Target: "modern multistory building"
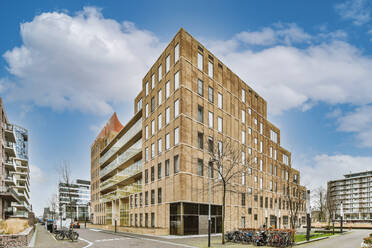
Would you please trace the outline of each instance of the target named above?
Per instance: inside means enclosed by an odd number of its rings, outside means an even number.
[[[336,218],[340,217],[342,213],[341,206],[343,210],[343,219],[349,221],[353,221],[357,222],[364,221],[372,221],[372,171],[365,171],[367,172],[352,173],[344,175],[343,179],[334,180],[328,182],[329,205],[330,205],[332,209],[334,214]]]
[[[0,141],[2,145],[0,152],[1,171],[0,176],[0,203],[1,219],[5,219],[11,217],[28,218],[32,208],[30,201],[30,187],[28,157],[28,131],[22,127],[12,124],[8,121],[4,106],[0,97],[0,105],[1,117],[0,121],[1,125],[1,134]]]
[[[99,175],[100,167],[99,160],[100,162],[100,154],[103,148],[107,146],[115,137],[118,133],[123,127],[123,126],[118,119],[116,113],[114,113],[99,134],[91,146],[91,209],[90,207],[91,215],[90,217],[93,224],[105,224],[105,203],[100,202],[100,179]]]
[[[77,179],[75,183],[65,184],[67,183],[59,183],[58,192],[58,203],[59,215],[64,219],[71,219],[81,221],[88,220],[90,215],[90,181],[85,180]]]
[[[210,160],[208,147],[215,142],[219,144],[224,140],[229,140],[238,146],[244,158],[250,158],[251,163],[240,165],[248,167],[247,173],[237,175],[233,182],[239,186],[239,192],[228,192],[227,198],[225,227],[229,230],[241,227],[258,227],[264,224],[280,227],[289,227],[290,203],[296,204],[295,223],[300,224],[305,220],[305,187],[300,185],[300,173],[291,166],[291,153],[280,146],[280,130],[267,120],[267,102],[201,44],[185,31],[181,29],[160,56],[142,80],[142,89],[135,99],[134,108],[134,115],[124,127],[100,150],[99,167],[99,200],[104,206],[105,224],[125,226],[139,232],[153,232],[173,234],[189,234],[206,233],[208,229],[207,221],[209,197],[208,182],[211,176],[215,182],[218,177],[204,172],[203,163]],[[212,216],[212,232],[220,232],[222,224],[222,191],[214,187],[211,192]]]

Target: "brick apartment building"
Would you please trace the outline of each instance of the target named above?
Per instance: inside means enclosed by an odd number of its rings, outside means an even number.
[[[10,217],[17,218],[28,218],[32,208],[30,202],[30,190],[28,158],[28,131],[22,127],[10,123],[7,117],[3,103],[0,97],[0,128],[1,132],[0,139],[1,146],[0,153],[0,164],[1,168],[0,179],[0,219],[6,219]]]
[[[115,220],[118,225],[133,228],[138,232],[149,232],[171,234],[195,234],[207,232],[208,197],[208,186],[209,175],[199,166],[210,159],[206,143],[220,142],[227,139],[240,147],[243,156],[249,158],[250,163],[241,166],[247,166],[247,173],[237,176],[235,182],[240,184],[240,193],[228,193],[226,211],[226,230],[241,227],[258,227],[264,224],[280,227],[289,227],[290,210],[289,203],[290,195],[298,200],[298,212],[295,220],[298,225],[305,221],[305,188],[300,185],[300,173],[291,167],[291,153],[280,146],[280,130],[267,120],[267,102],[236,75],[201,44],[185,31],[181,29],[142,80],[142,90],[135,99],[133,118],[106,144],[100,146],[99,162],[97,152],[93,160],[95,180],[99,182],[97,200],[104,205],[103,209],[104,222],[94,220],[96,224],[114,225]],[[212,232],[220,232],[222,220],[221,192],[213,188],[212,195]],[[216,176],[212,180],[218,180]]]

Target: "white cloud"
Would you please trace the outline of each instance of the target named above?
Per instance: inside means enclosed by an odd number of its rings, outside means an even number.
[[[21,24],[21,37],[23,42],[22,46],[14,48],[4,54],[8,67],[9,72],[15,77],[17,83],[13,90],[9,90],[7,95],[9,99],[30,101],[39,106],[47,106],[56,109],[74,109],[85,112],[104,114],[112,112],[112,103],[118,103],[131,100],[139,93],[141,86],[141,80],[144,74],[154,60],[160,53],[161,49],[164,45],[160,42],[155,35],[148,31],[138,29],[134,24],[129,22],[119,23],[114,20],[104,18],[98,9],[90,7],[72,16],[58,12],[43,13],[35,17],[32,21]]]
[[[30,164],[30,179],[32,183],[41,183],[46,181],[46,177],[42,170],[37,166],[32,164]]]
[[[305,162],[305,165],[300,166],[301,176],[301,184],[306,186],[311,189],[314,189],[320,186],[326,188],[327,182],[331,180],[342,179],[344,174],[366,171],[371,169],[372,157],[355,156],[345,155],[346,154],[332,155],[323,154],[315,156],[313,160]]]
[[[359,26],[367,23],[371,21],[371,6],[370,1],[366,0],[348,0],[344,2],[336,5],[335,8],[336,12],[344,19],[352,20],[354,24]]]
[[[362,106],[357,108],[353,111],[345,114],[337,119],[339,125],[338,130],[341,131],[355,133],[358,140],[358,144],[363,147],[372,147],[372,105]]]

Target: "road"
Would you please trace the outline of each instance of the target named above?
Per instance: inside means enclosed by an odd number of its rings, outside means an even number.
[[[84,247],[87,248],[124,248],[128,247],[133,248],[181,248],[183,247],[188,248],[193,247],[186,245],[173,243],[163,239],[155,237],[139,235],[131,234],[112,234],[104,232],[100,230],[92,229],[82,229],[78,230],[80,238],[89,244]]]
[[[296,247],[301,248],[354,248],[360,248],[361,242],[362,242],[364,237],[368,237],[369,233],[372,233],[372,230],[353,230],[349,233],[347,233],[343,235],[339,235],[323,240],[310,243],[298,246]]]

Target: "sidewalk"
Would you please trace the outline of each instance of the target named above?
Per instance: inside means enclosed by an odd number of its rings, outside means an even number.
[[[47,231],[43,225],[42,227],[40,224],[36,225],[36,233],[35,248],[81,248],[87,245],[87,243],[83,241],[79,240],[79,241],[73,243],[70,241],[65,240],[63,241],[59,241],[55,240],[54,236]]]

